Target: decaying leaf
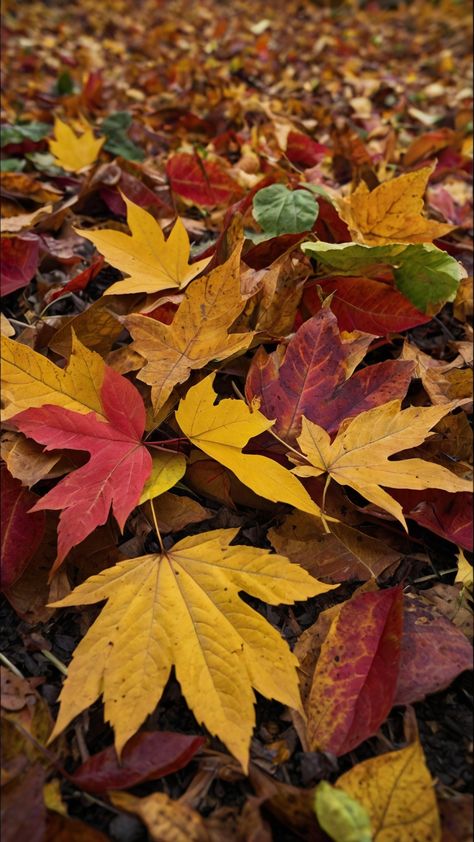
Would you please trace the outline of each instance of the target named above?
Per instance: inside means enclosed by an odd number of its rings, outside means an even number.
[[[249,744],[254,722],[254,687],[262,694],[295,708],[300,707],[295,658],[277,632],[261,616],[239,599],[238,592],[244,591],[271,604],[292,602],[330,589],[284,558],[253,547],[229,546],[239,530],[230,529],[204,533],[184,539],[163,555],[149,555],[122,562],[87,580],[55,607],[109,601],[76,649],[61,695],[61,706],[53,736],[61,732],[75,716],[103,695],[106,719],[114,726],[118,754],[159,701],[173,665],[184,695],[196,718],[221,739],[247,769]]]
[[[378,842],[413,842],[413,840],[430,840],[430,842],[441,842],[441,830],[433,782],[427,767],[420,742],[417,738],[412,744],[398,751],[388,752],[360,763],[338,778],[336,785],[354,798],[365,807],[370,817],[373,837]]]
[[[161,228],[152,215],[124,195],[123,199],[127,208],[127,221],[131,234],[129,235],[113,230],[77,230],[79,234],[92,242],[109,263],[131,277],[115,283],[106,290],[106,295],[143,292],[152,293],[164,289],[183,288],[206,267],[210,259],[205,259],[189,265],[190,246],[188,235],[182,222],[179,217],[166,241]]]
[[[311,750],[330,751],[338,756],[346,753],[374,734],[387,716],[393,704],[398,677],[402,628],[402,590],[396,587],[385,590],[357,594],[343,605],[331,624],[317,663],[306,705],[308,739]]]

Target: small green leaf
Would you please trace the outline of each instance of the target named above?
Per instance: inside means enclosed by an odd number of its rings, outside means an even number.
[[[26,165],[26,161],[22,160],[18,158],[6,158],[0,160],[0,172],[21,172]]]
[[[321,781],[316,788],[314,805],[317,818],[322,829],[336,842],[372,842],[373,837],[369,815],[361,804],[341,789],[334,787],[326,781]]]
[[[34,142],[38,142],[52,133],[52,125],[38,122],[31,122],[31,123],[12,125],[2,125],[0,134],[1,140],[0,145],[3,147],[12,144],[22,143],[25,140],[30,140]]]
[[[258,191],[255,195],[253,201],[253,216],[266,234],[272,236],[278,236],[284,234],[302,233],[311,230],[318,216],[319,208],[314,196],[308,190],[298,190],[292,191],[282,184],[274,184]]]
[[[391,244],[373,247],[354,243],[332,244],[320,242],[306,242],[301,244],[302,250],[330,269],[332,275],[375,277],[380,273],[381,267],[388,267],[392,269],[396,287],[409,301],[423,313],[436,313],[448,301],[454,300],[463,271],[461,265],[452,257],[432,244]]]
[[[186,460],[183,454],[172,452],[161,452],[153,454],[153,461],[151,474],[144,486],[141,496],[138,504],[142,504],[158,496],[173,487],[184,475],[186,468]]]
[[[63,174],[64,172],[62,169],[54,164],[54,156],[49,152],[34,152],[30,153],[26,153],[25,156],[33,165],[38,171],[46,173],[48,175],[54,176]]]
[[[111,153],[132,161],[143,161],[146,154],[127,136],[127,132],[131,125],[132,121],[131,115],[125,111],[120,111],[112,114],[103,121],[101,127],[103,133],[107,138],[104,148]]]
[[[68,71],[63,71],[59,76],[55,84],[54,89],[55,94],[59,96],[72,94],[74,91],[74,81],[71,75]]]

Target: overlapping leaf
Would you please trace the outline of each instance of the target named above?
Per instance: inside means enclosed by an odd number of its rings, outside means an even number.
[[[427,219],[422,215],[423,205],[423,196],[432,171],[432,167],[425,167],[382,183],[371,192],[363,180],[349,198],[339,200],[338,207],[341,216],[348,225],[354,240],[370,245],[382,245],[388,243],[427,243],[444,235],[453,230],[453,226]]]
[[[207,266],[209,258],[189,265],[190,247],[188,233],[179,217],[166,241],[161,228],[152,215],[123,195],[123,199],[127,208],[127,222],[131,232],[130,236],[115,230],[78,230],[81,236],[91,241],[111,265],[119,269],[131,277],[113,284],[106,290],[106,294],[146,292],[151,293],[170,288],[183,288]]]
[[[230,327],[244,307],[248,296],[242,294],[240,280],[240,246],[226,262],[192,284],[187,291],[171,324],[167,325],[140,314],[132,314],[124,320],[134,340],[131,348],[147,360],[137,377],[152,386],[152,400],[156,412],[165,402],[175,385],[185,381],[192,370],[201,368],[213,359],[222,360],[246,349],[254,337],[252,332],[229,333]]]
[[[362,413],[345,423],[332,443],[328,434],[323,428],[304,418],[302,422],[302,433],[297,440],[310,465],[296,467],[293,472],[301,477],[318,476],[325,473],[340,484],[349,486],[399,520],[407,528],[401,505],[381,487],[412,489],[440,488],[450,492],[470,491],[470,482],[460,478],[442,466],[418,458],[390,460],[391,455],[420,444],[429,436],[431,428],[453,407],[449,405],[438,407],[410,407],[401,411],[400,401],[396,400]]]
[[[86,126],[82,134],[77,135],[69,125],[56,118],[54,125],[55,140],[49,140],[49,149],[55,157],[55,163],[67,171],[77,172],[95,162],[105,141],[105,138],[96,139],[90,126]]]
[[[212,386],[215,375],[211,375],[189,390],[185,399],[180,402],[176,415],[176,419],[182,430],[192,443],[214,459],[229,468],[241,482],[263,497],[278,502],[285,502],[303,511],[316,515],[320,514],[319,508],[313,501],[301,483],[285,468],[277,462],[261,455],[245,454],[241,451],[251,438],[264,432],[273,426],[273,422],[268,420],[258,411],[251,412],[244,402],[226,398],[215,407],[214,403],[216,398]]]
[[[405,366],[402,361],[388,361],[366,367],[347,378],[346,364],[351,351],[351,343],[342,343],[335,315],[326,307],[302,325],[288,345],[282,362],[280,349],[269,355],[261,348],[254,356],[246,381],[246,396],[248,400],[259,399],[261,412],[270,419],[275,419],[275,432],[286,441],[293,444],[301,430],[302,416],[317,423],[330,433],[335,432],[343,420],[394,398],[403,398],[408,387],[413,366]]]
[[[254,723],[254,687],[262,694],[295,708],[300,708],[295,658],[279,635],[260,615],[238,598],[242,590],[272,604],[303,599],[329,589],[283,557],[258,548],[228,545],[238,532],[232,529],[209,532],[186,538],[162,555],[149,555],[122,562],[89,579],[56,605],[92,604],[107,599],[106,605],[75,651],[61,695],[61,706],[53,736],[63,730],[73,718],[103,694],[106,717],[114,727],[116,746],[119,753],[160,699],[173,664],[184,695],[198,720],[221,738],[246,769],[251,734]]]
[[[133,385],[110,368],[106,368],[100,394],[105,421],[93,413],[84,415],[60,406],[46,405],[40,408],[26,410],[13,417],[13,421],[24,434],[45,445],[48,450],[61,448],[88,451],[91,457],[87,463],[71,473],[36,503],[33,510],[54,509],[62,510],[58,530],[58,549],[53,571],[58,568],[71,548],[87,537],[94,529],[105,522],[111,508],[122,531],[126,519],[137,503],[152,466],[151,456],[141,441],[145,426],[145,408],[140,395]]]

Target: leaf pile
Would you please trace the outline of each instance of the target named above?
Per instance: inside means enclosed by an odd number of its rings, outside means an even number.
[[[472,437],[471,134],[466,9],[447,0],[391,9],[385,4],[244,3],[140,3],[132,10],[121,0],[102,5],[83,0],[62,7],[40,2],[8,8],[5,17],[5,91],[1,145],[2,285],[2,609],[10,618],[2,658],[3,820],[7,839],[120,839],[128,825],[134,838],[201,842],[261,840],[446,840],[464,838],[470,810],[465,760],[463,675],[472,665]],[[432,743],[454,698],[459,765],[445,745]]]

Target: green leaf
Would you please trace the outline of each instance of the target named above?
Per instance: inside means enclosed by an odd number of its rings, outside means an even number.
[[[38,142],[52,133],[52,126],[48,124],[37,122],[26,123],[28,124],[7,125],[3,125],[0,132],[1,138],[0,144],[2,148],[7,145],[21,143],[25,140],[29,140]]]
[[[46,173],[48,175],[54,176],[63,174],[64,172],[62,169],[54,164],[54,156],[49,152],[34,152],[30,153],[26,153],[25,156],[33,165],[38,171]]]
[[[292,191],[282,184],[274,184],[258,191],[255,195],[253,201],[253,216],[266,234],[272,236],[278,236],[282,234],[302,233],[311,229],[318,216],[319,208],[314,196],[308,190],[298,190]]]
[[[101,128],[102,132],[107,136],[110,136],[118,132],[126,131],[131,126],[132,118],[129,112],[123,111],[119,111],[111,114],[102,121]]]
[[[73,93],[75,88],[73,79],[71,75],[68,71],[63,71],[59,76],[55,84],[54,89],[54,93],[60,96],[64,95],[68,95]]]
[[[101,127],[103,133],[107,138],[104,148],[111,153],[133,161],[143,161],[146,154],[127,136],[127,132],[131,125],[132,121],[131,115],[125,111],[120,111],[112,114],[103,120]]]
[[[0,172],[21,172],[26,165],[26,161],[22,160],[18,158],[6,158],[0,160]]]
[[[314,805],[317,818],[322,829],[336,842],[372,842],[373,837],[369,815],[361,804],[341,789],[334,787],[326,781],[321,781],[316,788]]]
[[[303,251],[330,269],[332,275],[375,277],[379,274],[382,267],[388,267],[392,269],[396,287],[414,306],[424,313],[435,313],[448,301],[454,300],[463,271],[461,265],[452,257],[432,244],[392,244],[374,247],[352,243],[334,244],[319,242],[306,242],[301,245]]]

